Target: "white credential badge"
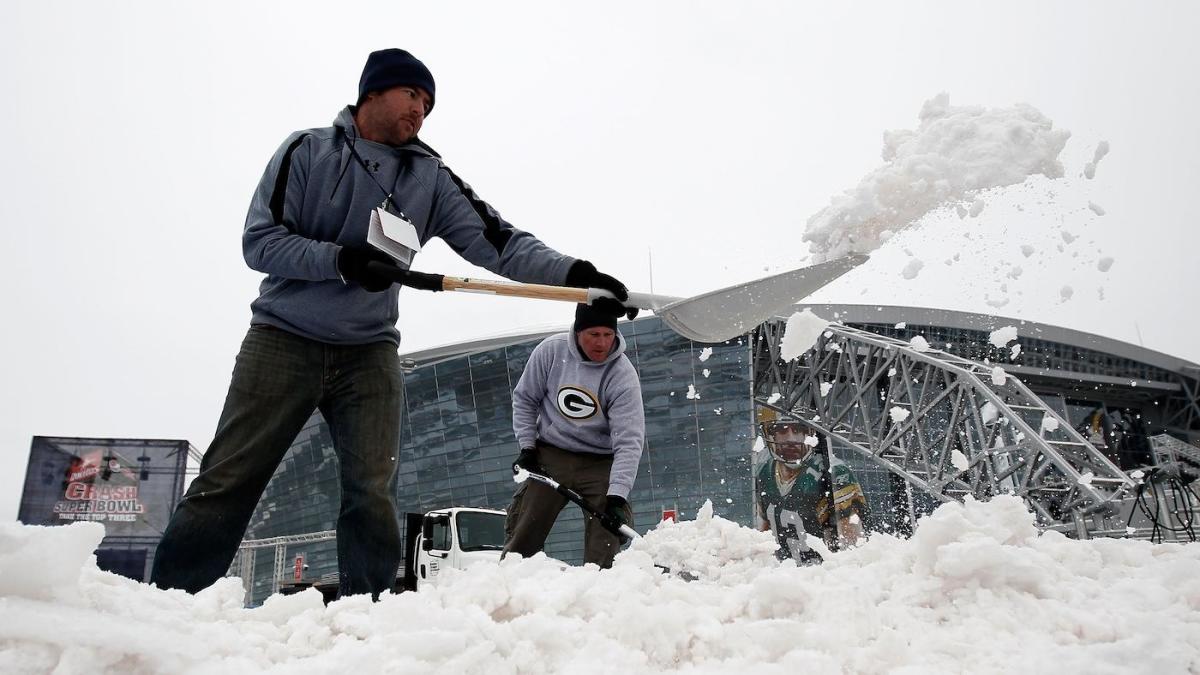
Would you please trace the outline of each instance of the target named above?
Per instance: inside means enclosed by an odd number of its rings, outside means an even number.
[[[398,262],[404,265],[410,265],[415,254],[421,250],[420,240],[414,225],[405,217],[395,215],[380,206],[372,210],[367,239],[368,243],[389,255]]]

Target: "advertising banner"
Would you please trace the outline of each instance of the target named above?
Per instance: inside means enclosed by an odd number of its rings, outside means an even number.
[[[106,537],[156,537],[160,536],[182,491],[189,444],[185,441],[128,439],[95,439],[52,437],[33,437],[25,483],[18,518],[21,522],[34,525],[60,525],[80,521],[100,522],[106,526]]]

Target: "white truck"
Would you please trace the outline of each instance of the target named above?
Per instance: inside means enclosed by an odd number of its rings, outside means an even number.
[[[463,569],[474,564],[498,562],[504,544],[506,512],[502,510],[466,507],[453,507],[433,510],[426,513],[403,513],[406,532],[403,549],[403,567],[393,586],[393,592],[417,590],[436,582],[441,573],[450,568]],[[302,581],[281,585],[280,592],[284,594],[296,593],[311,587],[321,592],[326,604],[336,598],[338,587],[337,573],[323,575],[316,581]]]
[[[419,590],[426,585],[435,583],[441,572],[449,568],[462,569],[480,563],[494,563],[498,561],[505,541],[505,511],[500,510],[464,507],[453,507],[431,511],[424,514],[406,514],[406,533],[404,567],[399,590]]]

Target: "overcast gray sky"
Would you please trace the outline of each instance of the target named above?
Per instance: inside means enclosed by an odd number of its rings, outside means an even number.
[[[502,215],[565,253],[587,258],[637,289],[656,292],[689,295],[803,264],[805,220],[879,164],[884,130],[914,128],[922,102],[945,90],[955,105],[1032,105],[1073,135],[1062,156],[1068,177],[994,195],[978,220],[937,215],[886,244],[868,263],[813,300],[939,306],[987,312],[986,300],[1008,295],[1002,314],[1088,330],[1198,362],[1196,186],[1200,184],[1200,91],[1196,86],[1200,6],[1193,3],[1007,2],[882,3],[672,2],[539,3],[13,2],[0,26],[0,121],[7,133],[0,161],[0,217],[9,254],[3,267],[5,382],[0,407],[0,455],[12,469],[0,477],[0,517],[15,517],[31,435],[186,438],[203,450],[210,441],[259,279],[241,260],[240,237],[248,200],[271,153],[291,130],[327,125],[354,96],[362,63],[370,50],[406,47],[429,65],[438,83],[437,104],[421,135]],[[400,296],[404,351],[530,326],[569,322],[570,307],[551,303],[405,290]],[[456,274],[479,273],[436,242],[417,259],[416,269]],[[1101,139],[1113,147],[1090,182],[1078,176]],[[899,275],[910,254],[927,266],[913,281]],[[1101,254],[1116,259],[1108,273],[1093,265]],[[1057,251],[1062,228],[1079,239]],[[1004,280],[1014,263],[1026,268],[1020,280]],[[1019,244],[1035,245],[1038,253],[1023,262]]]

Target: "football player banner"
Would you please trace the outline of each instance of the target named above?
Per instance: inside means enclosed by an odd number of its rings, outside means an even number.
[[[866,513],[866,501],[861,487],[849,466],[832,456],[830,440],[817,429],[799,419],[783,416],[772,408],[760,407],[757,416],[763,446],[754,477],[756,524],[760,530],[772,532],[778,545],[777,557],[805,564],[820,563],[821,556],[806,543],[806,535],[812,535],[822,540],[832,550],[859,542]]]

